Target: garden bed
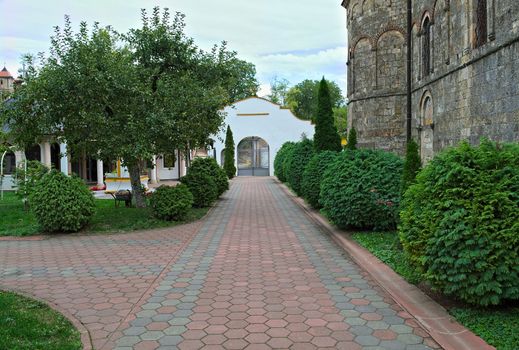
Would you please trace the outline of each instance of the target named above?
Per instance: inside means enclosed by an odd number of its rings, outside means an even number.
[[[82,349],[80,334],[66,318],[43,303],[19,295],[14,293],[0,291],[0,349],[20,350],[25,349],[70,350]]]
[[[182,221],[172,222],[159,220],[153,217],[150,208],[127,208],[123,206],[115,207],[113,200],[100,199],[96,199],[96,211],[90,223],[81,233],[107,233],[126,232],[138,230],[168,227],[174,226],[191,222],[201,219],[207,212],[209,208],[192,208],[186,219]],[[33,213],[25,211],[22,201],[11,192],[4,193],[4,198],[0,203],[0,211],[2,214],[2,219],[0,222],[0,236],[27,236],[41,234],[39,226]]]
[[[422,281],[420,274],[415,271],[409,263],[399,244],[398,234],[391,232],[379,233],[375,232],[354,233],[351,237],[399,274],[409,282],[416,285],[448,310],[459,322],[499,350],[514,350],[519,349],[519,305],[513,304],[488,309],[471,307],[434,292]]]

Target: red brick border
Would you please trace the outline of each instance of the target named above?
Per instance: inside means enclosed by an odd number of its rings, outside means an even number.
[[[415,286],[410,284],[399,275],[364,248],[355,242],[348,233],[340,230],[335,227],[323,216],[317,211],[309,207],[304,200],[296,196],[283,184],[276,179],[275,181],[282,189],[298,206],[302,208],[306,215],[336,242],[341,248],[345,250],[356,263],[373,277],[380,286],[391,295],[396,302],[417,320],[420,324],[443,349],[450,350],[495,350],[495,348],[456,321],[446,310]]]
[[[63,308],[51,302],[35,296],[21,290],[10,288],[6,288],[0,285],[0,291],[11,292],[22,296],[28,298],[38,301],[46,305],[55,311],[59,313],[69,320],[72,324],[78,331],[80,334],[80,339],[83,346],[83,350],[93,350],[93,347],[88,329],[76,318],[73,315]]]

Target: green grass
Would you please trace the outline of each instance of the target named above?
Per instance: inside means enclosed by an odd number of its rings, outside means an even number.
[[[396,272],[409,282],[416,285],[422,281],[422,277],[416,270],[411,267],[407,257],[406,256],[400,246],[398,235],[394,232],[371,232],[367,233],[357,233],[353,234],[353,239],[372,253]]]
[[[452,308],[449,311],[459,322],[499,350],[515,350],[519,349],[519,307],[515,306],[489,309],[470,308],[469,306]],[[376,233],[378,232],[365,232],[352,234],[353,239],[368,250],[386,264],[410,283],[417,284],[423,281],[420,275],[410,264],[399,244],[398,235],[394,232]]]
[[[170,227],[195,221],[201,219],[207,212],[209,208],[193,208],[185,220],[177,222],[171,222],[159,220],[153,217],[150,208],[126,208],[122,202],[117,208],[112,200],[96,199],[96,205],[97,209],[90,223],[81,233],[111,233],[124,232],[147,229]],[[25,211],[22,201],[11,192],[4,193],[4,200],[0,201],[0,211],[1,215],[0,226],[0,236],[27,236],[40,234],[41,231],[34,215],[30,212]]]
[[[0,291],[0,349],[18,350],[33,349],[58,350],[74,350],[82,348],[79,333],[67,319],[41,302],[36,301],[13,293]]]

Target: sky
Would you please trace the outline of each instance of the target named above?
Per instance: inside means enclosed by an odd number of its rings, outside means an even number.
[[[180,11],[186,15],[186,31],[202,49],[208,49],[224,40],[228,42],[228,48],[238,52],[239,57],[256,65],[258,81],[261,85],[259,96],[266,96],[269,92],[269,84],[276,78],[287,79],[292,86],[306,79],[319,79],[324,76],[335,82],[346,92],[347,33],[346,28],[346,10],[340,6],[341,0],[154,0],[0,0],[0,64],[4,64],[13,75],[17,75],[22,54],[29,53],[48,52],[53,26],[62,26],[64,14],[70,15],[75,29],[81,20],[91,24],[96,21],[103,25],[110,25],[120,33],[140,26],[140,10],[144,8],[150,10],[155,6],[166,7],[172,12]]]

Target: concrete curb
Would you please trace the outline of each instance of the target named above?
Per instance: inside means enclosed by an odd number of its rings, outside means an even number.
[[[93,350],[93,346],[91,340],[90,334],[87,328],[76,318],[70,313],[66,310],[55,304],[51,302],[28,293],[22,290],[4,287],[0,286],[0,291],[11,292],[20,295],[24,297],[38,301],[48,306],[52,309],[59,313],[71,322],[73,326],[77,329],[80,334],[80,339],[83,346],[83,350]]]
[[[405,310],[414,317],[417,321],[444,350],[495,350],[495,348],[456,321],[446,310],[415,286],[410,284],[399,275],[364,248],[353,240],[348,233],[342,231],[330,224],[328,220],[317,211],[311,208],[300,198],[296,196],[283,184],[276,179],[276,181],[282,189],[298,206],[302,208],[306,215],[337,243],[341,248],[345,250],[356,263],[373,277],[376,282]]]

